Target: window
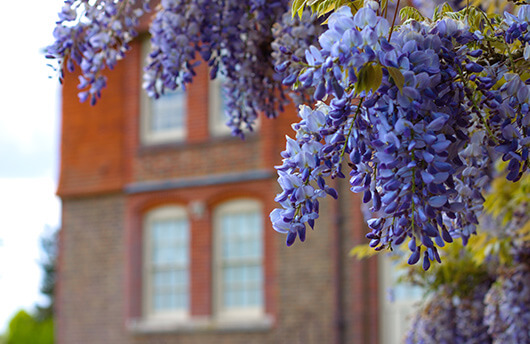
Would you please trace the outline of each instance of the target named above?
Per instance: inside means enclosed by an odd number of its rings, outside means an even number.
[[[140,126],[142,143],[147,144],[154,144],[183,141],[186,136],[186,116],[187,111],[186,100],[186,92],[181,88],[174,90],[166,90],[164,94],[157,99],[150,98],[142,88],[141,93],[141,121]],[[147,55],[149,47],[149,40],[145,40],[142,48],[144,60]]]
[[[211,135],[216,136],[227,136],[231,134],[231,129],[225,124],[228,120],[226,113],[226,97],[222,85],[225,79],[221,74],[218,74],[217,78],[213,80],[210,80],[209,87],[209,127]]]
[[[240,318],[250,319],[262,316],[264,312],[263,267],[263,222],[261,206],[259,202],[247,199],[227,202],[217,208],[214,215],[214,238],[215,242],[214,265],[214,295],[216,316],[221,319]]]
[[[227,136],[231,136],[231,129],[227,125],[228,118],[226,114],[226,109],[227,97],[223,88],[223,83],[227,80],[225,76],[218,74],[216,79],[210,80],[209,85],[209,130],[211,135],[215,137]],[[258,130],[260,126],[260,117],[259,115],[253,126],[254,131]],[[247,125],[243,125],[244,129]]]
[[[418,301],[420,301],[424,291],[419,287],[404,283],[397,283],[398,278],[405,272],[397,267],[398,261],[392,259],[387,255],[379,257],[379,271],[380,289],[379,293],[380,307],[380,327],[381,343],[390,344],[401,343],[410,325],[411,317],[416,309]]]
[[[145,218],[144,227],[144,314],[146,318],[161,318],[182,319],[188,317],[189,309],[189,226],[185,208],[176,206],[164,206],[156,209],[148,213]]]

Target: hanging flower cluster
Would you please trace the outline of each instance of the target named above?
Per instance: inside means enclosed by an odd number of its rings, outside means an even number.
[[[321,19],[299,10],[300,20],[288,21],[288,0],[161,0],[151,26],[151,45],[144,86],[151,96],[157,97],[167,89],[174,89],[192,81],[199,56],[209,64],[212,79],[221,72],[224,76],[229,124],[234,135],[243,136],[244,130],[251,130],[258,113],[274,118],[286,102],[282,85],[293,85],[298,91],[311,92],[318,105],[300,107],[301,122],[292,125],[296,132],[294,139],[288,138],[283,164],[278,167],[280,184],[284,190],[275,198],[282,206],[272,212],[271,219],[276,230],[287,233],[287,245],[305,237],[306,224],[312,227],[319,215],[319,200],[327,195],[338,197],[337,191],[328,185],[329,179],[349,175],[352,192],[363,193],[363,202],[371,204],[373,218],[368,221],[370,245],[379,251],[408,241],[410,252],[409,263],[414,264],[422,259],[424,270],[440,259],[438,249],[459,236],[465,243],[475,231],[483,204],[483,192],[490,182],[492,161],[498,156],[507,162],[507,180],[517,181],[528,168],[530,140],[529,89],[526,71],[530,65],[530,6],[522,6],[517,14],[492,19],[475,7],[452,13],[449,6],[436,9],[433,20],[415,16],[398,27],[388,22],[388,10],[382,11],[376,1],[366,0],[363,7],[345,7],[335,10],[325,26],[319,26]],[[66,0],[55,29],[56,42],[48,47],[48,57],[58,59],[62,69],[73,70],[76,63],[81,67],[79,98],[95,103],[106,83],[101,71],[113,67],[126,51],[142,14],[148,10],[147,1],[123,0]],[[318,35],[319,48],[309,44]]]
[[[60,12],[56,27],[53,33],[56,42],[46,48],[47,58],[59,60],[60,81],[65,69],[73,73],[76,64],[80,66],[82,74],[79,78],[80,100],[85,102],[88,98],[93,106],[101,95],[101,91],[106,85],[106,78],[101,72],[106,68],[113,69],[119,59],[124,57],[125,53],[129,48],[128,43],[137,35],[136,28],[139,22],[139,18],[143,15],[145,11],[149,11],[148,2],[141,1],[142,7],[134,0],[121,1],[109,0],[92,1],[88,0],[66,0]]]
[[[281,20],[273,25],[272,29],[274,40],[271,45],[273,50],[272,55],[276,69],[279,74],[278,77],[285,76],[292,76],[283,80],[283,84],[287,86],[293,86],[294,92],[289,95],[295,104],[300,104],[313,103],[312,94],[315,90],[310,88],[310,80],[306,79],[305,83],[299,83],[295,85],[296,80],[296,76],[304,66],[300,62],[304,61],[305,52],[310,46],[317,43],[318,38],[323,32],[326,27],[323,16],[319,17],[315,14],[311,14],[310,9],[305,9],[300,18],[292,15],[291,11],[285,13],[281,18]]]
[[[286,101],[281,84],[281,79],[274,70],[271,44],[273,40],[272,25],[279,21],[288,8],[288,0],[265,1],[261,0],[162,0],[157,8],[150,30],[151,36],[151,49],[146,66],[144,86],[150,96],[157,98],[167,89],[173,90],[192,81],[199,56],[209,64],[211,78],[215,78],[218,73],[224,73],[227,116],[234,135],[243,136],[244,130],[251,130],[259,112],[269,117],[276,117]],[[47,50],[49,58],[58,59],[62,72],[64,63],[69,71],[73,71],[75,63],[81,67],[80,88],[79,98],[83,101],[89,98],[95,104],[107,82],[101,72],[107,67],[112,68],[129,48],[128,44],[137,34],[138,19],[148,8],[148,0],[105,0],[101,1],[79,0],[66,0],[54,33],[56,41]]]
[[[326,177],[345,177],[345,172],[350,175],[351,191],[363,194],[363,201],[372,203],[373,218],[367,222],[371,230],[367,235],[376,250],[396,246],[407,240],[410,251],[409,264],[416,264],[423,256],[423,267],[427,270],[433,261],[441,261],[437,249],[459,236],[465,242],[475,232],[484,199],[482,195],[490,181],[492,162],[499,153],[508,164],[508,180],[517,181],[527,169],[530,142],[529,87],[521,78],[530,50],[527,46],[530,6],[522,6],[517,16],[507,14],[502,22],[492,22],[477,10],[473,12],[480,25],[497,25],[485,34],[474,32],[464,19],[464,11],[459,16],[443,16],[437,21],[409,21],[392,32],[389,23],[377,14],[378,3],[369,2],[353,15],[349,7],[340,8],[330,16],[327,30],[319,37],[320,49],[312,46],[305,52],[307,67],[286,77],[315,88],[314,99],[327,101],[313,109],[303,106],[300,111],[301,122],[292,126],[296,132],[295,140],[288,138],[283,164],[278,167],[280,184],[283,190],[276,199],[282,207],[272,211],[271,218],[276,231],[287,233],[287,245],[292,244],[297,236],[304,240],[306,223],[312,228],[318,215],[318,199],[328,194],[337,195],[326,183]],[[492,44],[506,46],[510,59],[506,59]]]
[[[149,56],[144,85],[149,95],[156,97],[166,89],[173,89],[192,81],[197,63],[197,53],[209,64],[211,78],[215,78],[219,71],[224,74],[227,113],[230,126],[234,135],[242,136],[244,129],[251,129],[259,113],[263,113],[268,117],[276,117],[285,102],[280,78],[276,77],[273,62],[271,44],[273,39],[271,27],[288,9],[288,0],[267,1],[251,0],[242,1],[232,0],[225,1],[187,0],[161,0],[161,6],[154,19],[150,30],[151,34],[152,51]],[[158,79],[162,81],[161,89],[157,87]]]

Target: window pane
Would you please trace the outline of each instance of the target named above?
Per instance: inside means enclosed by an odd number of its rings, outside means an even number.
[[[220,287],[222,291],[222,308],[227,309],[235,308],[239,309],[250,308],[258,308],[263,306],[262,285],[263,279],[262,256],[263,252],[262,233],[262,221],[260,213],[256,211],[244,211],[223,214],[220,219],[221,249],[221,257],[222,263]]]
[[[231,131],[226,124],[229,118],[226,115],[227,106],[226,106],[228,98],[225,90],[223,89],[222,84],[226,82],[226,78],[222,74],[218,74],[217,79],[210,81],[209,104],[209,120],[210,132],[214,135],[229,135]]]
[[[160,132],[184,129],[186,109],[186,95],[184,90],[180,89],[174,91],[168,91],[158,99],[153,99],[151,105],[150,130],[154,132]]]
[[[382,342],[391,344],[398,343],[399,339],[403,337],[410,324],[411,316],[417,309],[417,301],[421,300],[422,291],[419,287],[408,284],[397,283],[399,276],[406,272],[397,266],[397,261],[393,261],[387,256],[379,256],[379,267],[380,281],[379,288],[381,289],[379,302],[381,323],[383,331],[379,332],[382,338]]]
[[[221,78],[219,85],[215,88],[217,88],[216,92],[217,92],[218,101],[216,105],[216,109],[213,110],[213,115],[215,119],[216,125],[221,126],[225,126],[228,119],[226,115],[226,110],[227,98],[225,90],[224,91],[222,83],[225,78]]]
[[[154,295],[154,301],[153,310],[158,311],[159,311],[164,309],[164,304],[165,304],[163,295],[159,294],[155,294],[157,295]]]
[[[188,306],[189,290],[189,232],[187,220],[182,219],[161,219],[150,222],[150,271],[150,283],[151,305],[152,311],[156,312],[163,311],[186,310]]]

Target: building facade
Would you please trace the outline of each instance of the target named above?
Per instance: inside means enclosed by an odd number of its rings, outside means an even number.
[[[58,192],[63,204],[56,303],[56,337],[59,344],[76,343],[231,343],[381,343],[403,319],[388,317],[393,311],[384,304],[384,290],[378,281],[378,263],[376,259],[360,261],[348,255],[352,247],[365,241],[366,230],[358,197],[350,192],[347,180],[337,180],[335,186],[342,191],[338,202],[328,197],[321,203],[321,217],[305,242],[285,247],[285,237],[272,230],[268,215],[275,206],[273,199],[279,190],[273,166],[281,163],[280,153],[285,147],[285,135],[290,133],[290,123],[296,121],[296,111],[291,107],[276,120],[261,119],[257,130],[243,141],[233,137],[222,125],[222,98],[218,84],[208,79],[206,67],[202,64],[193,83],[184,91],[173,92],[156,102],[146,98],[141,91],[142,44],[140,40],[133,43],[128,57],[109,73],[108,85],[101,100],[94,107],[78,101],[75,75],[68,75],[63,88],[61,162]]]

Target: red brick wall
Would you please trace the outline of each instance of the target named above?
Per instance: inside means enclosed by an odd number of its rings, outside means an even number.
[[[285,130],[292,136],[290,125],[297,118],[292,106],[277,120],[263,118],[258,134],[249,134],[245,140],[246,144],[243,150],[240,138],[210,136],[208,130],[208,76],[203,63],[197,70],[198,74],[193,84],[188,86],[187,138],[185,142],[150,146],[141,145],[139,137],[139,99],[141,83],[140,43],[134,42],[126,60],[119,62],[115,70],[109,73],[108,86],[103,92],[103,96],[96,106],[91,106],[87,103],[79,103],[77,95],[77,75],[67,74],[63,89],[61,163],[58,195],[66,197],[122,190],[126,183],[142,181],[157,180],[257,169],[269,169],[280,162],[279,152],[285,148]]]
[[[78,91],[77,86],[77,74],[67,74],[62,92],[62,130],[60,175],[58,191],[59,196],[69,196],[81,194],[89,194],[122,190],[124,181],[124,160],[123,149],[125,116],[123,104],[126,100],[123,88],[123,78],[126,73],[124,64],[120,62],[109,79],[107,87],[104,91],[104,97],[99,101],[97,106],[90,106],[88,102],[80,103],[77,95]]]

